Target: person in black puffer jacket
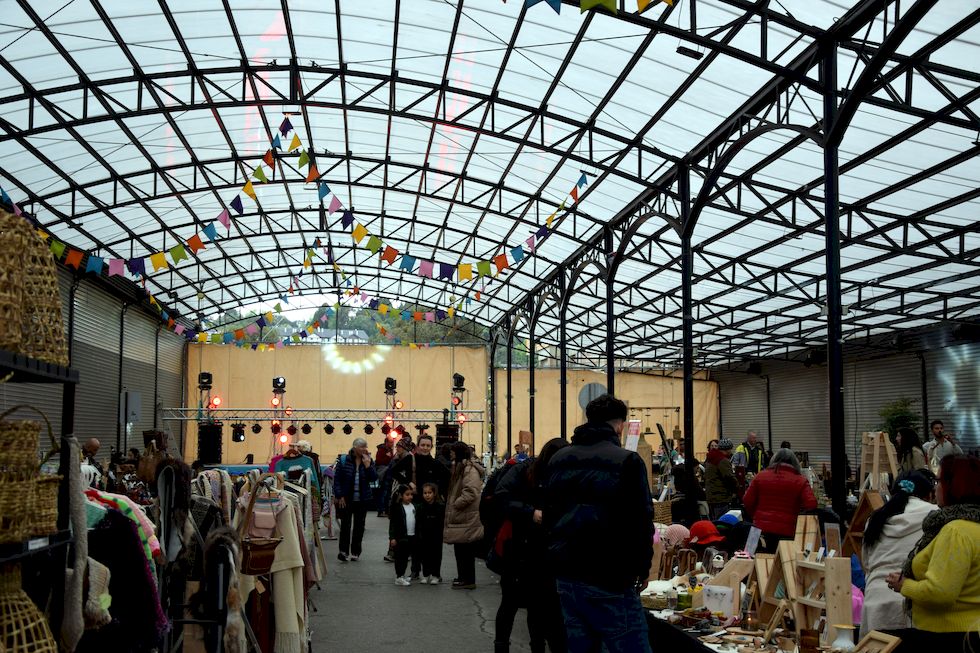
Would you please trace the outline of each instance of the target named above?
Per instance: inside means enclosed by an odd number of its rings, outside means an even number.
[[[611,651],[650,652],[646,621],[638,594],[646,585],[653,554],[652,537],[653,513],[645,466],[640,456],[620,447],[620,438],[627,416],[626,404],[609,394],[594,399],[586,408],[587,423],[575,429],[570,446],[556,453],[550,462],[542,517],[548,533],[548,556],[555,574],[565,620],[569,651],[597,650],[601,642]]]

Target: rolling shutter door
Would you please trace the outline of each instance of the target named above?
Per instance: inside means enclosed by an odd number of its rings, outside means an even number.
[[[80,373],[80,382],[76,396],[75,427],[76,435],[81,442],[90,437],[98,437],[102,442],[101,457],[108,457],[110,447],[116,446],[116,427],[118,420],[119,345],[121,302],[88,283],[82,283],[76,291],[75,322],[75,335],[73,349],[73,365]]]
[[[184,358],[185,342],[182,337],[163,329],[158,336],[159,350],[157,375],[158,383],[158,409],[185,406],[184,381]],[[184,422],[170,421],[164,422],[158,415],[157,428],[170,433],[170,451],[179,455],[183,450]]]
[[[139,397],[138,419],[131,423],[128,436],[124,435],[123,450],[134,447],[142,451],[143,447],[142,431],[153,427],[155,359],[155,341],[158,321],[134,308],[130,308],[124,318],[123,349],[123,389],[131,394],[138,393]]]
[[[860,458],[860,437],[863,432],[878,430],[882,422],[879,412],[884,404],[892,402],[902,397],[913,400],[913,409],[922,414],[920,368],[918,359],[913,355],[904,354],[879,359],[845,363],[845,433],[847,437],[847,454],[854,465]],[[915,428],[921,435],[922,430],[919,424],[914,424]],[[829,447],[827,454],[829,460]]]
[[[755,430],[764,443],[768,443],[768,434],[766,412],[766,391],[765,380],[753,375],[735,372],[718,372],[711,375],[711,379],[719,383],[721,412],[721,427],[722,435],[732,440],[735,445],[743,441],[749,430]]]
[[[980,447],[980,361],[980,343],[964,343],[925,353],[927,369],[929,414],[929,420],[942,420],[947,431],[952,434],[964,452]]]

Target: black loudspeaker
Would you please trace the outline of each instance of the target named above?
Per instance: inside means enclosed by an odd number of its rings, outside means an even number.
[[[453,443],[459,440],[459,428],[458,424],[453,423],[449,424],[436,424],[436,449],[447,443]]]
[[[204,464],[222,464],[222,422],[215,422],[203,423],[198,424],[198,440],[197,459]]]

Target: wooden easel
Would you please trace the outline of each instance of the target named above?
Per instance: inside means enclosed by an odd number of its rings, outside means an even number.
[[[898,465],[896,451],[887,434],[883,432],[867,432],[862,434],[861,472],[861,483],[860,487],[880,491],[881,489],[881,473],[886,472],[891,474],[893,478],[898,476]]]
[[[817,552],[821,546],[822,540],[818,517],[815,515],[802,515],[798,517],[794,542],[796,547],[796,551],[800,552],[804,551]]]
[[[860,561],[862,557],[862,548],[864,531],[866,524],[872,513],[884,505],[884,501],[879,491],[869,489],[863,491],[848,529],[844,537],[841,555],[849,559],[852,554],[857,554]]]

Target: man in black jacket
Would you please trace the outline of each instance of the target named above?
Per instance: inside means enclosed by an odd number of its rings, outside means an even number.
[[[576,428],[570,446],[556,453],[550,462],[543,519],[549,533],[548,550],[554,569],[568,636],[568,652],[575,653],[596,650],[602,642],[610,653],[626,652],[639,653],[650,651],[646,621],[638,593],[646,587],[652,556],[652,506],[644,463],[638,455],[620,447],[620,437],[628,415],[625,403],[608,394],[594,399],[586,408],[587,423]]]

